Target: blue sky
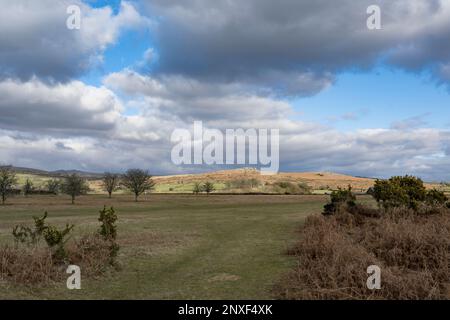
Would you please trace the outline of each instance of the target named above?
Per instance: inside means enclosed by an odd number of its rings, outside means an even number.
[[[349,130],[365,128],[389,128],[393,123],[415,117],[420,117],[423,121],[422,127],[448,128],[450,124],[450,97],[448,89],[445,85],[439,85],[425,73],[413,73],[382,66],[367,72],[343,72],[337,75],[337,80],[335,84],[314,96],[295,100],[294,104],[301,113],[300,117],[308,120],[328,123],[342,130]]]

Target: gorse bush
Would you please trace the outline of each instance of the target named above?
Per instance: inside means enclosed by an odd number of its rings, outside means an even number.
[[[274,289],[277,298],[286,299],[400,299],[449,299],[450,273],[450,213],[442,210],[441,214],[417,216],[412,208],[390,208],[387,214],[376,218],[368,218],[355,211],[351,213],[342,209],[338,214],[331,216],[312,216],[308,217],[299,234],[299,242],[287,252],[297,260],[296,266],[277,283]],[[375,265],[381,268],[381,290],[369,290],[366,285],[368,275],[366,271],[369,265]],[[398,210],[404,211],[400,215]]]
[[[298,267],[289,274],[275,288],[277,295],[282,298],[291,299],[450,299],[450,275],[450,211],[445,205],[448,200],[444,193],[437,190],[426,190],[421,179],[410,176],[392,178],[388,180],[377,180],[373,189],[373,196],[379,204],[378,209],[357,204],[350,187],[346,190],[341,189],[333,192],[329,203],[325,205],[323,215],[309,217],[302,229],[299,243],[288,252],[298,258]],[[382,289],[373,291],[366,288],[366,268],[371,265],[376,265],[382,269]]]
[[[113,208],[104,208],[100,212],[99,220],[101,224],[96,233],[82,236],[79,240],[69,241],[68,237],[75,226],[67,225],[62,229],[46,224],[47,212],[41,217],[34,217],[34,227],[22,226],[15,226],[12,233],[16,244],[15,248],[4,244],[0,247],[0,279],[25,284],[33,284],[63,279],[63,267],[72,264],[80,266],[85,275],[97,275],[105,271],[108,266],[115,265],[115,261],[119,248],[116,242],[117,234],[117,216]],[[46,246],[39,245],[41,239],[45,240]]]
[[[419,203],[425,201],[427,192],[422,179],[407,175],[403,177],[398,176],[390,178],[389,180],[376,180],[373,192],[373,196],[379,204],[385,208],[404,206],[414,209],[416,209]]]
[[[290,195],[296,195],[309,194],[311,193],[311,189],[307,184],[303,182],[298,183],[282,181],[281,182],[277,182],[273,184],[273,191],[276,193]]]
[[[20,243],[29,246],[37,244],[42,237],[48,246],[53,252],[53,257],[57,260],[61,261],[65,259],[66,255],[64,246],[67,241],[67,237],[74,227],[74,225],[66,225],[65,229],[59,230],[56,226],[47,225],[45,221],[48,215],[46,211],[43,217],[33,217],[34,221],[34,230],[26,226],[19,225],[14,227],[12,233],[16,244]]]
[[[100,216],[98,220],[102,223],[99,230],[99,234],[106,240],[115,240],[117,236],[117,225],[116,227],[115,223],[117,220],[117,215],[116,215],[113,207],[106,209],[106,205],[100,212]]]
[[[33,216],[34,224],[34,230],[29,227],[21,225],[18,225],[14,227],[12,232],[15,242],[27,245],[27,246],[36,245],[39,241],[47,227],[45,223],[45,220],[49,214],[45,211],[44,216],[40,217]]]
[[[348,207],[354,207],[356,204],[356,196],[352,192],[351,185],[346,189],[338,188],[338,190],[331,193],[330,202],[324,206],[323,215],[334,215],[344,204]]]
[[[56,260],[61,261],[66,260],[67,256],[65,248],[65,245],[67,241],[67,237],[74,227],[74,225],[66,225],[64,229],[60,230],[54,226],[47,226],[43,232],[43,236],[48,246],[54,250],[53,256]]]
[[[444,193],[444,192],[434,189],[427,191],[425,199],[426,204],[432,206],[441,206],[445,205],[448,200],[447,196]]]
[[[101,237],[102,237],[104,241],[109,242],[110,259],[111,257],[110,263],[113,264],[116,256],[119,250],[119,246],[116,242],[117,234],[117,225],[116,227],[117,216],[114,211],[113,207],[107,209],[105,205],[103,210],[100,211],[100,216],[98,220],[102,223],[98,232]]]

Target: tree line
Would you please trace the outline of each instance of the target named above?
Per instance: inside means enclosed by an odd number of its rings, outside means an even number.
[[[87,179],[75,173],[65,176],[60,179],[51,179],[47,181],[44,190],[35,188],[33,182],[29,179],[27,179],[21,189],[17,189],[18,180],[15,171],[10,167],[0,167],[0,194],[2,206],[8,197],[15,194],[23,193],[26,197],[32,194],[52,194],[56,195],[60,193],[66,194],[71,197],[72,204],[74,204],[76,197],[87,193],[89,190]],[[155,184],[151,176],[147,170],[135,169],[131,169],[123,174],[119,174],[107,172],[102,176],[102,186],[111,199],[113,193],[121,187],[125,188],[133,194],[136,202],[141,194],[154,189]]]

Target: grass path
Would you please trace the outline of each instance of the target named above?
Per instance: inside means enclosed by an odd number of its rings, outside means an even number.
[[[75,236],[96,230],[98,210],[104,205],[114,205],[119,217],[119,241],[121,245],[119,260],[121,269],[97,279],[82,278],[82,291],[68,291],[63,282],[48,287],[38,288],[13,287],[7,283],[0,283],[0,298],[125,299],[271,299],[271,286],[295,262],[282,253],[295,238],[294,232],[306,215],[319,212],[326,198],[319,196],[232,196],[152,195],[137,204],[132,202],[130,196],[119,196],[111,200],[99,195],[80,198],[77,205],[70,206],[66,197],[11,198],[13,205],[0,207],[0,242],[11,241],[10,231],[13,225],[30,221],[32,215],[42,214],[46,209],[49,213],[49,222],[59,224],[70,222],[77,224]]]

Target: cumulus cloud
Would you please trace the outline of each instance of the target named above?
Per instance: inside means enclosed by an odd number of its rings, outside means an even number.
[[[48,84],[34,78],[25,82],[17,80],[7,79],[0,82],[0,124],[2,128],[28,131],[49,132],[71,134],[92,134],[112,130],[121,116],[123,107],[114,93],[106,88],[89,86],[79,81],[74,81],[64,84]]]
[[[157,77],[147,76],[128,70],[108,75],[104,80],[105,85],[113,89],[127,94],[132,97],[142,99],[143,108],[152,110],[156,108],[186,121],[202,120],[207,121],[220,119],[226,121],[247,121],[253,119],[277,119],[288,116],[292,109],[290,104],[284,101],[257,95],[244,86],[238,83],[224,84],[212,84],[199,81],[195,79],[176,75],[165,75]]]
[[[423,1],[419,0],[363,0],[359,1],[343,0],[337,3],[332,0],[307,1],[285,0],[274,2],[270,0],[251,0],[247,1],[229,0],[210,1],[206,0],[176,1],[155,0],[146,2],[149,14],[165,16],[154,33],[157,38],[160,57],[157,69],[160,73],[182,74],[204,79],[226,81],[244,81],[270,87],[285,95],[304,95],[313,94],[332,83],[334,74],[346,68],[369,68],[380,59],[407,70],[418,71],[430,66],[449,63],[450,49],[450,3],[444,0]],[[374,4],[380,5],[382,15],[382,30],[368,30],[366,26],[366,8]],[[445,75],[445,68],[436,69],[436,76]],[[311,79],[315,79],[315,84],[311,86]]]
[[[0,77],[18,77],[23,80],[27,80],[35,76],[51,80],[66,81],[81,74],[101,62],[104,50],[110,45],[116,42],[121,31],[128,28],[148,27],[152,24],[149,19],[140,15],[133,5],[128,2],[122,2],[119,12],[115,15],[110,7],[93,8],[79,0],[63,0],[59,1],[47,0],[38,1],[28,0],[20,0],[16,1],[2,1],[0,13]],[[78,5],[81,10],[81,30],[69,30],[65,24],[68,17],[66,10],[69,5]]]

